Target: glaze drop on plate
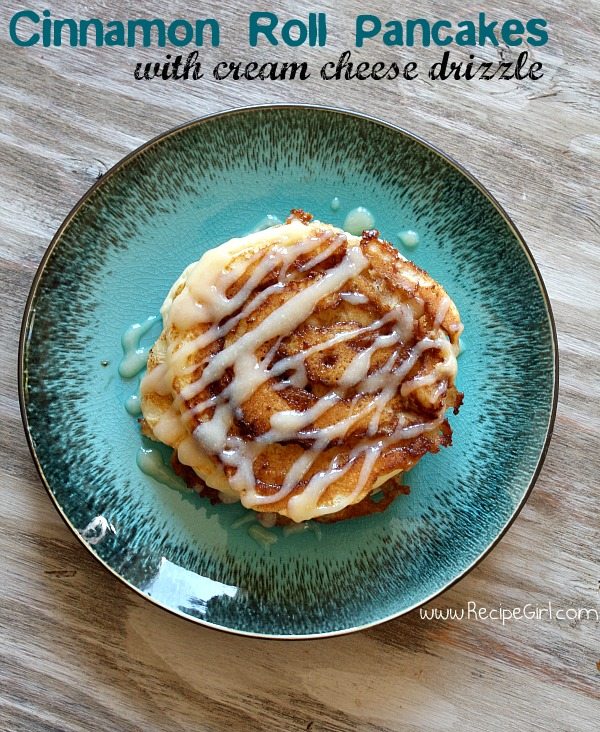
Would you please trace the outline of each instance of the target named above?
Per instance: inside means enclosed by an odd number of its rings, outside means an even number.
[[[148,354],[148,349],[140,345],[141,339],[152,327],[157,320],[159,316],[150,316],[142,323],[136,323],[130,326],[125,332],[122,337],[122,341],[123,357],[119,365],[119,373],[122,378],[132,378],[141,372],[146,366]]]
[[[398,236],[400,240],[403,245],[409,248],[413,248],[417,246],[420,242],[420,238],[417,232],[409,229],[399,232]]]
[[[165,464],[159,451],[155,448],[140,447],[137,454],[136,460],[137,464],[141,471],[158,482],[177,490],[186,490],[185,483],[173,473],[171,469]]]
[[[136,417],[142,414],[140,398],[138,394],[134,394],[126,399],[125,404],[125,408],[129,415]]]
[[[346,216],[343,225],[343,229],[353,235],[360,235],[363,231],[372,229],[375,225],[375,219],[372,213],[366,208],[362,206],[358,206],[350,211]]]

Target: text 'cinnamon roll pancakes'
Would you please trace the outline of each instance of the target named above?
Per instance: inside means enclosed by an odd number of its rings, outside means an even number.
[[[393,476],[410,468],[425,454],[451,442],[451,431],[445,416],[448,407],[457,410],[463,397],[455,389],[459,335],[463,328],[456,308],[441,286],[371,230],[359,238],[295,210],[285,224],[230,241],[210,251],[184,271],[171,290],[162,308],[164,329],[151,351],[140,391],[145,434],[174,448],[182,475],[196,475],[226,501],[240,500],[248,509],[277,514],[297,522],[313,518],[333,520],[381,509],[368,495]]]

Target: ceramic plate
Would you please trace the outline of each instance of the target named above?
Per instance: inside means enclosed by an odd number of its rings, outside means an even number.
[[[120,162],[84,196],[58,231],[37,273],[26,310],[22,332],[20,374],[22,411],[33,455],[47,490],[69,527],[112,573],[154,603],[194,621],[238,633],[285,638],[329,635],[363,628],[405,613],[435,596],[463,575],[496,543],[524,503],[541,466],[554,416],[557,374],[555,333],[546,291],[526,245],[496,201],[462,168],[424,142],[389,124],[337,110],[311,107],[279,106],[236,110],[194,121],[154,139]],[[266,546],[253,539],[241,505],[213,505],[185,488],[165,467],[159,481],[142,472],[135,461],[143,442],[137,422],[123,407],[140,381],[119,376],[123,332],[157,313],[171,284],[189,262],[230,237],[245,235],[267,215],[283,218],[296,206],[340,227],[349,209],[366,205],[384,237],[396,242],[400,230],[416,230],[421,241],[415,249],[399,248],[443,284],[459,308],[466,329],[457,382],[466,397],[459,416],[451,418],[455,445],[425,458],[406,476],[411,495],[401,496],[383,513],[286,535],[281,528],[270,529],[272,542]],[[151,345],[161,328],[158,318],[141,339],[142,347]]]

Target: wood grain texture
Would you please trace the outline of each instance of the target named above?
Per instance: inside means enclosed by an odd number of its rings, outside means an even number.
[[[45,494],[28,453],[18,410],[16,368],[19,323],[34,271],[56,228],[77,200],[102,172],[147,139],[190,118],[245,104],[289,101],[331,104],[374,114],[422,135],[459,160],[493,192],[521,229],[540,267],[554,307],[560,343],[561,387],[555,432],[541,476],[523,512],[491,556],[431,606],[465,608],[470,600],[489,608],[551,603],[556,607],[598,608],[598,532],[600,301],[599,231],[600,89],[597,66],[600,3],[556,0],[541,4],[509,0],[500,8],[485,7],[489,17],[548,17],[551,41],[533,55],[544,63],[545,75],[540,81],[448,82],[325,82],[315,75],[305,82],[135,82],[132,73],[136,62],[162,58],[157,49],[19,49],[7,41],[8,20],[23,4],[1,4],[0,158],[3,194],[0,201],[1,334],[0,339],[0,475],[3,499],[0,515],[0,730],[28,730],[238,730],[553,730],[576,731],[597,729],[599,686],[598,624],[590,620],[471,621],[424,621],[418,612],[353,636],[298,643],[251,640],[201,628],[157,609],[108,575],[67,530]],[[317,67],[350,46],[354,15],[368,11],[357,0],[335,3],[275,1],[270,6],[287,17],[318,9],[329,12],[330,36],[326,50],[248,49],[245,34],[245,2],[191,4],[176,0],[166,6],[153,0],[77,2],[54,0],[53,17],[218,17],[223,27],[223,47],[202,52],[207,66],[226,58],[307,59]],[[379,17],[472,17],[483,5],[448,0],[442,9],[432,1],[395,3],[385,0],[376,5]],[[439,49],[390,50],[373,43],[355,56],[372,60],[415,59],[424,64],[437,59]],[[491,60],[498,52],[488,48],[483,54]]]

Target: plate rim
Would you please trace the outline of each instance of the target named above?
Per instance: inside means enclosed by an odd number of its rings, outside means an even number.
[[[233,635],[272,640],[311,640],[346,635],[377,626],[413,612],[441,595],[465,577],[492,552],[509,530],[529,498],[544,464],[555,424],[559,390],[559,352],[556,324],[549,295],[537,264],[524,238],[510,216],[490,191],[468,170],[450,155],[419,135],[376,116],[336,106],[284,102],[249,105],[227,109],[197,117],[170,128],[146,141],[120,159],[89,187],[70,210],[54,234],[37,267],[26,301],[21,324],[18,347],[18,393],[20,413],[29,450],[40,479],[57,512],[74,535],[104,569],[144,600],[174,615],[192,623]],[[387,128],[421,145],[457,170],[486,197],[500,215],[522,248],[542,295],[551,331],[553,372],[551,408],[543,444],[527,487],[513,511],[497,535],[484,551],[453,579],[424,599],[396,613],[356,626],[323,632],[292,634],[280,634],[264,633],[223,626],[185,613],[156,600],[131,583],[108,564],[83,537],[72,523],[55,496],[45,475],[34,446],[27,413],[25,354],[28,340],[34,321],[32,314],[39,286],[49,260],[72,220],[97,190],[139,156],[163,141],[187,129],[219,119],[236,115],[277,109],[318,111],[353,117]]]

